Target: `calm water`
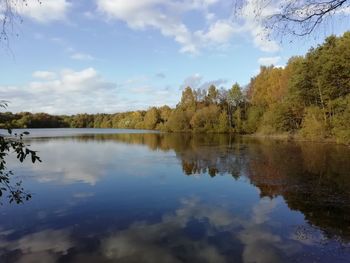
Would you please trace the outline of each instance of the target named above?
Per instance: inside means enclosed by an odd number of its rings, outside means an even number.
[[[0,262],[147,262],[151,263],[158,262],[256,262],[260,263],[281,262],[350,262],[350,149],[343,146],[305,143],[293,143],[232,137],[224,135],[196,135],[148,133],[123,130],[34,130],[29,141],[32,148],[40,151],[43,163],[33,165],[28,162],[21,165],[11,159],[7,164],[15,173],[17,180],[23,180],[24,188],[32,193],[34,197],[23,205],[9,205],[5,198],[0,209]]]

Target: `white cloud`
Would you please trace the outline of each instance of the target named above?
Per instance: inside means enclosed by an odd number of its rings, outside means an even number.
[[[274,65],[278,65],[276,64],[280,61],[281,57],[279,56],[276,56],[272,57],[262,57],[258,59],[258,63],[261,65],[267,66]]]
[[[186,78],[185,79],[181,85],[181,89],[185,89],[186,87],[197,88],[200,84],[201,83],[203,78],[200,74],[196,73]]]
[[[347,7],[344,7],[336,11],[337,14],[346,15],[350,15],[350,6],[345,6]]]
[[[262,25],[265,18],[276,12],[277,8],[265,0],[250,0],[244,1],[240,14],[234,12],[234,5],[229,5],[226,1],[210,0],[180,0],[176,1],[154,0],[96,0],[99,11],[108,17],[109,20],[119,20],[125,22],[131,29],[136,30],[156,29],[160,31],[162,35],[172,38],[181,46],[180,51],[188,53],[199,53],[202,48],[219,48],[228,46],[232,41],[235,35],[249,34],[252,39],[255,46],[264,51],[269,52],[276,52],[280,47],[276,42],[269,39],[269,31]],[[191,26],[187,24],[184,18],[187,14],[197,13],[202,17],[205,22],[196,30],[191,30]],[[219,12],[214,12],[217,6],[227,6],[233,10],[225,15]],[[261,10],[259,16],[257,16],[257,10]]]
[[[201,89],[205,90],[212,85],[215,85],[218,89],[220,85],[227,83],[227,80],[223,79],[219,79],[206,81],[203,81],[203,76],[197,73],[194,74],[184,79],[183,83],[181,84],[180,89],[185,89],[186,87],[190,87],[193,89]]]
[[[144,30],[150,28],[158,29],[164,36],[172,38],[181,45],[180,52],[194,53],[198,53],[201,48],[215,44],[227,44],[235,31],[233,25],[227,20],[215,20],[215,15],[207,10],[220,1],[214,0],[167,1],[161,0],[131,0],[127,1],[121,0],[97,0],[98,10],[107,15],[109,19],[115,19],[123,21],[132,29],[137,30]],[[190,11],[199,12],[206,20],[214,22],[207,28],[192,32],[183,20],[183,16]]]
[[[28,4],[23,4],[19,6],[17,5],[16,7],[19,14],[25,16],[42,23],[46,23],[54,21],[62,20],[66,20],[66,16],[68,11],[72,4],[66,0],[46,0],[42,1],[34,0],[27,0],[26,3]]]
[[[131,0],[127,1],[121,0],[97,0],[98,9],[109,16],[110,19],[117,19],[126,22],[129,27],[133,29],[143,30],[147,28],[154,28],[159,30],[164,36],[173,37],[176,41],[182,45],[182,52],[197,52],[196,48],[192,42],[192,37],[190,32],[186,25],[182,23],[179,14],[180,10],[175,10],[183,6],[177,6],[172,2],[161,0]]]
[[[160,106],[167,104],[173,107],[179,98],[168,87],[160,86],[154,84],[154,79],[150,78],[137,78],[118,83],[109,81],[103,78],[95,69],[91,67],[78,71],[67,69],[55,72],[47,71],[37,71],[33,73],[34,81],[21,85],[16,85],[0,86],[0,92],[4,100],[10,101],[9,110],[13,112],[19,112],[23,111],[34,112],[44,112],[52,114],[98,113],[96,112],[112,113],[130,110],[139,110],[146,109],[151,106]]]
[[[269,39],[269,34],[271,34],[271,30],[265,27],[264,26],[264,20],[270,16],[276,13],[279,8],[272,3],[275,3],[268,0],[246,0],[242,8],[241,13],[241,17],[244,22],[243,26],[245,31],[249,32],[252,38],[255,45],[263,51],[268,52],[275,52],[280,49],[279,45],[274,41]]]
[[[77,60],[91,61],[95,59],[92,55],[84,53],[82,53],[76,52],[78,53],[73,53],[71,56],[72,59]]]
[[[201,31],[196,32],[197,35],[201,37],[204,41],[210,41],[214,43],[219,43],[224,44],[229,42],[232,37],[234,33],[239,32],[239,29],[237,25],[237,27],[228,20],[220,20],[210,25],[210,26],[207,32],[205,34]]]
[[[36,71],[31,75],[35,78],[43,79],[47,80],[51,80],[56,78],[57,76],[55,72],[45,71]]]
[[[110,103],[113,99],[117,105],[118,98],[116,84],[105,80],[92,68],[88,68],[80,71],[75,71],[66,69],[59,72],[52,72],[38,71],[33,73],[33,76],[38,79],[21,86],[0,86],[0,91],[6,99],[11,102],[9,109],[15,112],[21,111],[38,112],[57,113],[61,114],[66,113],[74,113],[103,111],[105,105]]]
[[[216,86],[216,88],[220,88],[220,86],[227,83],[227,80],[225,79],[215,79],[217,80],[212,80],[204,82],[198,87],[199,89],[206,90],[212,85]]]

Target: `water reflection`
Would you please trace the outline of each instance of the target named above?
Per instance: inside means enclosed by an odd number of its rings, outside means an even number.
[[[37,194],[28,206],[17,209],[9,207],[3,209],[4,222],[0,223],[0,262],[248,262],[347,262],[350,255],[350,162],[350,150],[346,147],[324,144],[296,143],[232,137],[223,135],[150,134],[98,134],[70,137],[32,139],[32,145],[44,155],[42,164],[35,166],[16,167],[17,171],[29,179]],[[16,218],[15,222],[6,219],[6,215]],[[26,214],[26,221],[16,217]]]
[[[4,251],[9,253],[8,257],[3,260],[11,262],[10,260],[13,260],[13,262],[21,262],[25,263],[34,262],[44,263],[56,262],[63,255],[68,254],[68,250],[74,246],[74,242],[70,236],[70,232],[66,230],[56,230],[48,229],[42,231],[25,235],[20,238],[16,240],[12,240],[0,239],[0,248]],[[5,236],[0,234],[0,238],[4,238],[2,237]]]
[[[7,262],[89,262],[87,255],[92,256],[94,262],[199,262],[218,263],[231,262],[236,258],[235,262],[252,262],[263,263],[286,262],[301,251],[301,246],[299,242],[274,233],[272,224],[265,224],[270,219],[270,214],[276,206],[278,202],[264,198],[252,209],[250,219],[241,218],[229,212],[223,207],[217,207],[205,204],[197,198],[182,199],[180,207],[173,212],[163,215],[159,222],[151,223],[144,221],[133,222],[128,228],[112,233],[107,232],[104,237],[99,240],[95,237],[89,252],[88,247],[82,246],[81,241],[74,238],[73,229],[63,229],[59,230],[47,229],[38,232],[27,234],[16,240],[8,240],[12,233],[6,233],[1,235],[0,249],[7,254]]]
[[[291,209],[301,211],[310,223],[323,229],[328,237],[338,236],[350,241],[350,150],[344,146],[301,142],[296,143],[268,140],[262,140],[232,137],[225,135],[146,134],[131,135],[127,134],[120,134],[111,136],[99,135],[94,139],[110,139],[125,143],[147,145],[150,149],[167,151],[173,149],[182,164],[183,172],[187,175],[195,175],[208,174],[212,177],[229,174],[236,178],[243,176],[248,178],[260,191],[260,196],[273,198],[281,195]]]
[[[152,224],[148,224],[144,222],[135,222],[128,229],[115,233],[103,241],[102,245],[105,256],[121,262],[127,258],[129,262],[179,262],[183,260],[187,262],[208,262],[212,263],[231,262],[233,258],[241,258],[240,254],[234,254],[234,249],[243,246],[242,262],[252,262],[263,263],[282,262],[300,250],[300,245],[292,240],[287,240],[278,235],[272,233],[264,224],[269,218],[270,211],[274,209],[276,202],[262,199],[253,209],[251,217],[248,221],[228,213],[224,208],[210,206],[200,203],[197,199],[182,200],[182,206],[175,211],[175,213],[163,216],[162,221]]]
[[[226,262],[225,258],[220,252],[213,242],[209,241],[210,236],[214,237],[219,229],[229,229],[235,220],[223,209],[198,204],[197,200],[192,199],[188,200],[182,200],[182,206],[175,211],[175,213],[164,215],[158,223],[135,222],[127,229],[113,234],[102,242],[102,246],[103,252],[107,258],[114,259],[118,262],[123,262],[126,258],[130,262],[180,262],[181,258],[189,262]],[[196,224],[195,228],[191,227],[191,224]]]

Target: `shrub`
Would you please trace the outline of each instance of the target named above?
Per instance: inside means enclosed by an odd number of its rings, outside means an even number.
[[[321,140],[327,137],[328,133],[328,131],[326,123],[324,119],[324,115],[322,109],[318,108],[320,107],[313,106],[306,109],[306,114],[303,120],[302,124],[302,128],[300,132],[301,136],[307,139],[312,140]]]
[[[246,133],[252,133],[256,132],[260,124],[262,115],[263,115],[263,108],[256,106],[251,106],[248,110],[247,115],[247,119],[244,123],[243,128]]]
[[[332,105],[334,109],[334,115],[331,122],[332,126],[332,133],[339,144],[340,143],[350,144],[350,95],[348,95],[348,96],[344,98],[338,99],[332,102]]]

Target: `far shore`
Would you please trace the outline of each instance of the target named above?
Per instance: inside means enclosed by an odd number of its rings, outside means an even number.
[[[350,145],[348,144],[343,143],[339,142],[334,138],[312,139],[308,139],[296,134],[285,133],[283,134],[269,134],[255,133],[253,134],[247,134],[241,135],[241,136],[253,138],[267,139],[271,139],[287,141],[305,142],[320,143],[336,144],[350,147]]]

